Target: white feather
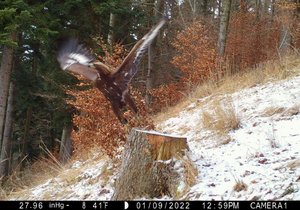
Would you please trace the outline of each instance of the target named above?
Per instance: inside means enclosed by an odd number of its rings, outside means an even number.
[[[141,53],[142,54],[143,52],[157,35],[161,27],[165,24],[166,20],[162,19],[164,20],[160,21],[158,25],[149,33],[145,35],[142,39],[145,40],[141,46],[140,47],[136,54],[135,59],[138,59]]]
[[[94,58],[89,53],[83,46],[78,43],[78,40],[74,39],[70,39],[62,45],[58,53],[58,54],[57,58],[63,70],[67,70],[70,66],[77,63],[87,66],[92,62]]]
[[[89,65],[89,64],[91,60],[91,59],[86,56],[82,54],[74,53],[72,53],[68,56],[73,59],[79,63],[83,65]]]

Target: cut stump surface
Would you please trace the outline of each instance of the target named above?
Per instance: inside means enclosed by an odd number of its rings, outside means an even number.
[[[188,149],[187,141],[186,137],[174,136],[154,131],[147,131],[133,128],[130,133],[124,151],[122,158],[122,163],[119,175],[115,185],[115,190],[112,200],[125,200],[145,197],[148,198],[157,198],[165,195],[169,195],[178,181],[179,177],[178,173],[174,169],[174,161],[167,161],[173,159],[177,159],[185,155],[185,153]]]

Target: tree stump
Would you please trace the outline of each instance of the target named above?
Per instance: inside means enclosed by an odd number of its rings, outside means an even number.
[[[157,198],[166,195],[170,195],[174,194],[174,188],[177,188],[179,182],[180,176],[174,167],[177,159],[184,156],[186,151],[188,150],[187,139],[184,137],[173,136],[153,131],[147,131],[136,129],[132,129],[125,146],[122,158],[123,159],[120,172],[115,185],[115,191],[112,200],[127,200],[144,197],[149,198]]]

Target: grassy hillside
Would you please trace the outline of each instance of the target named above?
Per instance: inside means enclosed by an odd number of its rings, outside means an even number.
[[[170,133],[188,136],[188,142],[191,148],[190,155],[196,168],[189,179],[194,180],[190,186],[179,186],[177,199],[291,199],[300,198],[299,186],[300,162],[300,142],[295,140],[300,138],[299,128],[300,124],[300,100],[300,56],[291,56],[279,61],[270,61],[254,69],[250,69],[235,75],[229,75],[219,82],[210,81],[200,86],[176,106],[170,107],[153,117],[158,130]],[[109,200],[113,192],[113,186],[120,162],[120,156],[111,159],[101,153],[99,148],[93,148],[90,152],[83,151],[79,154],[68,164],[62,167],[50,153],[48,158],[40,159],[32,166],[21,173],[15,173],[8,178],[8,182],[1,188],[0,195],[1,199],[97,199]],[[266,173],[270,174],[270,178],[265,178]]]

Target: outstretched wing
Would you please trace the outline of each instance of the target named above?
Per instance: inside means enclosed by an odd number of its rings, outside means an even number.
[[[60,64],[61,68],[64,70],[70,71],[74,73],[82,75],[87,79],[94,81],[98,78],[98,73],[95,69],[88,67],[93,64],[92,63],[94,59],[90,54],[88,50],[78,43],[78,40],[74,39],[69,39],[61,46],[58,52],[57,59]]]
[[[166,23],[166,19],[162,19],[159,23],[150,30],[142,39],[138,41],[126,57],[114,75],[116,83],[120,84],[125,82],[127,84],[129,83],[136,73],[141,59],[154,39],[157,35],[162,26]]]

